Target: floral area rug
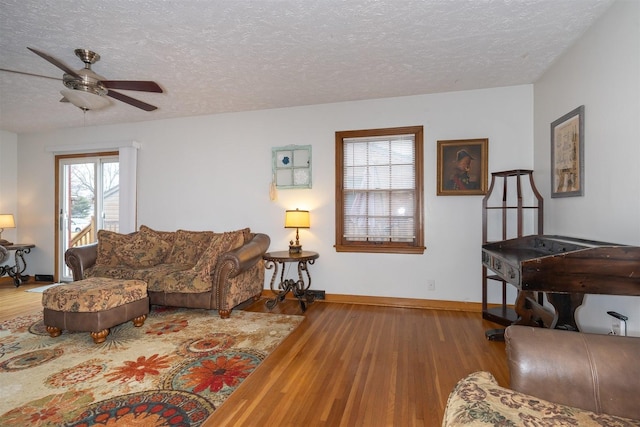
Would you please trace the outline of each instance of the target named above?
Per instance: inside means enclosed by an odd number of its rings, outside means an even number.
[[[158,307],[154,306],[143,326],[137,329],[131,322],[112,328],[104,343],[95,345],[88,332],[66,332],[52,339],[45,330],[41,313],[17,318],[0,324],[0,426],[90,426],[95,425],[158,426],[199,426],[267,356],[297,327],[304,317],[233,310],[230,319],[221,319],[216,311]]]

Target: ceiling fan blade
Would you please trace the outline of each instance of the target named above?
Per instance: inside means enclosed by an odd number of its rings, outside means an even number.
[[[82,78],[77,73],[77,72],[72,69],[65,64],[58,60],[45,53],[29,47],[26,47],[31,51],[46,60],[67,73],[77,78]]]
[[[154,106],[133,98],[115,91],[109,89],[107,95],[113,98],[126,103],[133,106],[141,109],[145,111],[152,111],[158,108]]]
[[[47,76],[36,74],[20,71],[6,69],[0,68],[0,71],[8,72],[12,73],[19,74],[36,77],[46,78],[54,80],[61,81],[62,79],[54,77]]]
[[[158,84],[152,81],[140,81],[118,80],[101,80],[101,82],[106,88],[111,89],[127,90],[140,91],[162,93],[163,91]]]

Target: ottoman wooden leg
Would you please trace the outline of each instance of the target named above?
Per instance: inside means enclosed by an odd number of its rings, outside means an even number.
[[[109,333],[109,329],[103,329],[103,330],[96,332],[91,332],[91,337],[92,337],[95,344],[99,344],[105,341],[107,336]]]
[[[132,321],[135,327],[141,327],[144,323],[146,319],[147,315],[145,314],[142,315],[137,317],[136,316]]]
[[[50,336],[54,338],[60,336],[62,331],[61,330],[61,329],[54,326],[46,326],[46,329]]]

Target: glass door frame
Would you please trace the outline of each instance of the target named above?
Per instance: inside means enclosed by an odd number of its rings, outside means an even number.
[[[108,151],[106,152],[96,152],[76,154],[55,155],[55,200],[54,221],[55,259],[54,280],[59,281],[69,278],[61,277],[64,273],[64,254],[63,249],[65,246],[62,240],[65,236],[61,233],[67,233],[67,224],[61,223],[64,219],[62,212],[65,207],[61,205],[62,191],[61,186],[64,182],[63,177],[60,175],[70,160],[78,160],[74,163],[82,163],[83,158],[90,162],[95,162],[104,163],[104,160],[110,160],[115,159],[119,162],[119,151]],[[101,201],[98,201],[99,197],[95,197],[94,208],[94,220],[96,228],[96,233],[102,221],[101,215],[98,214],[101,208]],[[102,181],[102,176],[98,172],[94,178],[96,185],[96,192],[101,193]]]

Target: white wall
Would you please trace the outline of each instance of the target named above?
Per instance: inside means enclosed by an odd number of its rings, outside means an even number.
[[[468,301],[481,301],[481,196],[436,197],[436,141],[442,139],[489,138],[489,171],[533,167],[533,87],[527,85],[514,87],[218,115],[19,135],[19,168],[30,171],[19,176],[18,202],[22,223],[20,241],[33,241],[37,246],[30,256],[29,273],[52,273],[54,268],[53,155],[44,148],[51,146],[134,140],[141,144],[138,159],[138,223],[165,230],[181,228],[223,231],[247,226],[272,236],[272,250],[284,250],[296,231],[283,229],[284,210],[297,207],[311,210],[312,229],[300,231],[302,247],[320,252],[320,259],[310,268],[314,288],[331,293]],[[403,126],[423,125],[425,129],[425,169],[426,251],[424,255],[404,255],[336,253],[334,249],[334,133],[339,130]],[[271,176],[271,147],[290,144],[313,145],[313,188],[305,190],[279,190],[277,202],[271,202],[268,193]],[[436,279],[436,291],[426,291],[426,279]]]
[[[640,170],[637,163],[640,158],[640,1],[617,0],[611,8],[534,86],[535,112],[535,166],[539,187],[545,198],[545,233],[557,234],[640,246]],[[550,199],[550,123],[580,105],[585,105],[585,193],[583,197]],[[640,297],[589,296],[577,316],[580,326],[587,330],[605,332],[612,320],[605,312],[612,309],[629,316],[629,332],[640,336]]]
[[[0,130],[0,213],[5,214],[13,214],[18,227],[20,223],[20,219],[17,214],[16,195],[17,189],[17,170],[18,166],[17,157],[17,144],[18,138],[16,134]],[[15,243],[17,239],[16,233],[18,229],[6,229],[2,234],[2,238]]]

